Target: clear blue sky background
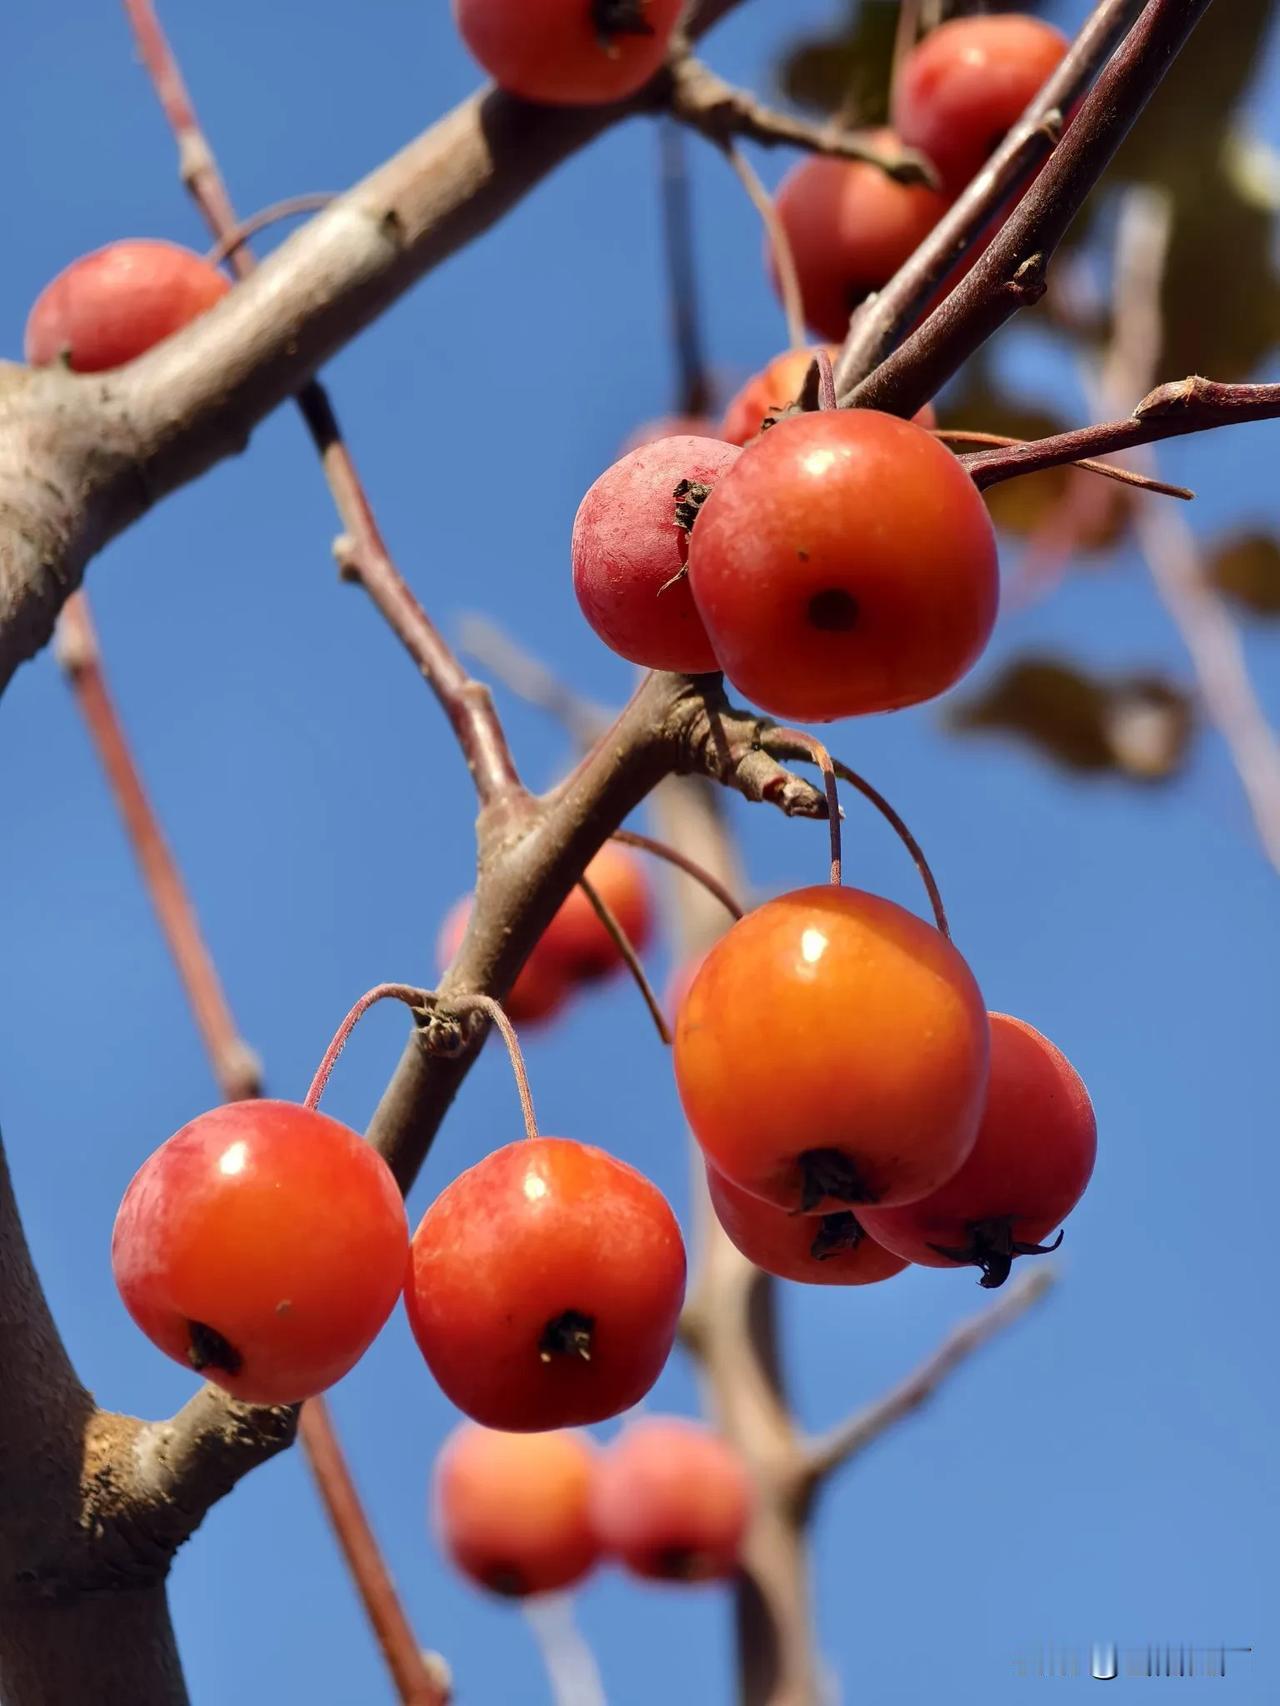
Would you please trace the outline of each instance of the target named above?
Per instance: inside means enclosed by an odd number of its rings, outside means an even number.
[[[1163,790],[1070,781],[1001,742],[955,743],[928,709],[843,730],[837,743],[891,794],[933,854],[962,943],[992,1005],[1025,1015],[1065,1046],[1092,1086],[1101,1125],[1100,1168],[1063,1249],[1061,1292],[832,1488],[815,1529],[820,1639],[841,1699],[885,1706],[943,1698],[959,1706],[1024,1698],[1014,1658],[1039,1642],[1228,1642],[1258,1649],[1212,1697],[1259,1703],[1278,1698],[1275,1292],[1277,881],[1256,847],[1235,777],[1216,738],[1202,738],[1185,779]],[[341,1012],[376,980],[428,977],[436,922],[470,877],[472,798],[435,706],[373,611],[334,575],[330,505],[297,419],[282,410],[242,456],[164,505],[94,563],[90,579],[122,708],[242,1022],[278,1094],[297,1097]],[[441,621],[486,608],[593,697],[621,699],[629,672],[588,634],[571,596],[566,543],[576,501],[634,425],[670,403],[651,128],[635,122],[572,162],[493,233],[437,273],[335,363],[328,377],[394,550]],[[72,1355],[102,1403],[153,1416],[181,1405],[193,1383],[132,1330],[111,1284],[107,1242],[119,1194],[144,1155],[216,1094],[85,734],[49,655],[22,670],[0,707],[0,1113],[33,1245]],[[348,184],[474,84],[441,0],[172,4],[166,17],[240,208]],[[75,255],[122,234],[205,241],[176,183],[171,143],[114,4],[27,4],[6,10],[0,80],[8,239],[0,283],[4,352],[17,356],[26,309],[42,284]],[[373,1704],[392,1696],[297,1457],[261,1470],[214,1512],[173,1571],[173,1605],[196,1702]],[[520,1614],[475,1594],[445,1570],[424,1527],[428,1466],[452,1419],[397,1317],[335,1399],[372,1511],[424,1642],[447,1651],[463,1703],[546,1702],[547,1686]],[[645,1168],[684,1212],[687,1157],[669,1067],[627,986],[603,992],[529,1049],[545,1129],[602,1143]],[[970,1277],[922,1271],[866,1293],[786,1290],[787,1357],[802,1418],[821,1427],[895,1380],[983,1298]],[[604,1574],[581,1597],[580,1614],[616,1706],[729,1699],[729,1607],[722,1593],[650,1590]],[[783,343],[751,211],[716,157],[700,152],[695,177],[712,354],[733,383]],[[1137,562],[1127,557],[1004,625],[983,668],[1035,640],[1068,644],[1097,665],[1183,667],[1182,653]],[[1277,426],[1171,446],[1165,467],[1200,488],[1197,525],[1274,515]],[[497,1057],[484,1060],[446,1126],[410,1207],[518,1128],[512,1084]],[[709,56],[730,77],[759,86],[784,40],[835,13],[834,0],[756,0],[716,35]],[[822,831],[741,807],[735,813],[753,878],[765,891],[818,878]],[[327,1106],[359,1125],[400,1050],[401,1019],[371,1016],[339,1066]],[[917,905],[911,870],[885,832],[853,808],[849,842],[855,879]],[[525,775],[548,781],[567,755],[563,738],[535,713],[504,704]],[[1081,402],[1024,340],[1019,374],[1078,415]],[[1253,117],[1272,142],[1279,129],[1275,52],[1259,70]],[[1280,718],[1275,631],[1248,640],[1272,715]],[[690,1371],[677,1357],[651,1405],[691,1409]]]

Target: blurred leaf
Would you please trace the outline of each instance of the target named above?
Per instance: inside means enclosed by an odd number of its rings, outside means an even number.
[[[1193,714],[1188,694],[1174,682],[1156,675],[1092,677],[1078,665],[1052,656],[1027,656],[1011,663],[979,694],[960,703],[949,713],[952,726],[964,732],[983,730],[1010,733],[1020,737],[1065,768],[1080,773],[1116,773],[1144,781],[1166,780],[1177,773],[1184,763],[1193,730]]]
[[[1280,616],[1280,543],[1272,534],[1240,534],[1223,542],[1213,552],[1209,560],[1208,577],[1219,591],[1255,614],[1270,617]]]
[[[802,39],[786,53],[778,73],[783,92],[799,105],[826,114],[840,113],[849,123],[864,124],[882,123],[887,117],[889,81],[898,10],[897,0],[849,0],[845,20],[832,34]]]

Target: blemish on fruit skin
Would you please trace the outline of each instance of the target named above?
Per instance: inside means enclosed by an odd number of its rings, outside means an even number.
[[[292,1311],[293,1303],[291,1299],[282,1299],[277,1304],[275,1310],[276,1314],[282,1316],[289,1314]]]

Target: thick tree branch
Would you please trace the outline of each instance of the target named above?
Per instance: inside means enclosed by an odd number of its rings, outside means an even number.
[[[313,379],[298,394],[297,403],[318,452],[344,530],[335,548],[344,575],[363,587],[405,647],[449,717],[482,803],[492,802],[507,790],[520,788],[516,770],[486,688],[469,677],[414,596],[389,553],[362,480],[344,440],[327,391]],[[123,0],[141,54],[178,145],[181,176],[220,246],[227,245],[233,268],[241,280],[250,276],[256,267],[208,139],[203,132],[179,66],[160,25],[152,0]]]
[[[849,334],[836,364],[837,389],[842,401],[905,334],[935,291],[984,234],[999,211],[1052,150],[1062,134],[1064,118],[1090,84],[1137,13],[1143,0],[1101,0],[1062,62],[1033,103],[922,244],[886,286],[855,312]]]
[[[997,1300],[950,1333],[937,1350],[904,1381],[829,1432],[811,1442],[807,1448],[804,1478],[807,1490],[816,1491],[826,1477],[865,1449],[934,1396],[947,1378],[980,1349],[1048,1295],[1056,1279],[1049,1268],[1039,1267],[1026,1270]]]
[[[1280,416],[1280,384],[1227,384],[1193,376],[1163,385],[1146,395],[1128,419],[1095,424],[1042,439],[994,447],[987,450],[964,454],[960,458],[980,488],[1049,467],[1083,462],[1090,458],[1178,436]],[[1163,488],[1175,495],[1183,495],[1177,489]],[[1147,484],[1154,477],[1140,476]]]
[[[320,366],[428,271],[487,229],[577,149],[623,118],[667,103],[671,76],[665,69],[633,100],[605,108],[548,108],[487,89],[467,100],[290,237],[215,309],[132,364],[107,376],[0,366],[0,690],[20,663],[47,643],[59,607],[79,583],[89,558],[159,499],[242,447],[257,422],[304,386]],[[690,25],[695,38],[739,0],[703,0]],[[208,166],[188,147],[187,176]]]
[[[939,307],[895,351],[856,386],[841,389],[841,401],[909,416],[936,394],[963,362],[1020,308],[1037,302],[1044,293],[1049,260],[1087,197],[1212,0],[1148,0],[1139,18],[1099,77],[1052,156],[978,261]]]

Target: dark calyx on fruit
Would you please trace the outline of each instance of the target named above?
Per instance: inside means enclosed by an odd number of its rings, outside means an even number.
[[[585,1362],[590,1362],[595,1324],[594,1318],[573,1310],[569,1310],[547,1322],[539,1341],[539,1352],[542,1362],[551,1362],[556,1356],[574,1356]]]
[[[824,632],[848,632],[856,626],[859,614],[858,602],[850,593],[840,588],[829,588],[813,595],[808,602],[808,620],[813,627]]]
[[[210,1368],[235,1376],[243,1367],[243,1357],[227,1339],[207,1324],[190,1320],[187,1325],[189,1343],[188,1360],[195,1371],[202,1373]]]
[[[705,483],[685,478],[674,489],[675,506],[674,513],[676,523],[689,535],[693,528],[703,504],[711,493],[712,487]]]
[[[968,1224],[968,1242],[964,1248],[954,1248],[931,1244],[930,1248],[958,1264],[979,1266],[982,1271],[981,1286],[990,1289],[1000,1288],[1008,1278],[1014,1257],[1050,1254],[1061,1245],[1064,1235],[1061,1229],[1054,1241],[1047,1245],[1018,1241],[1013,1238],[1011,1217],[1000,1217]]]
[[[801,1175],[800,1212],[809,1213],[828,1197],[842,1202],[867,1203],[876,1201],[879,1193],[871,1189],[849,1156],[837,1149],[813,1149],[800,1154],[797,1164]]]
[[[652,36],[655,32],[646,17],[647,0],[591,0],[591,14],[594,31],[603,48],[608,50],[618,36]]]
[[[819,1261],[827,1260],[840,1253],[856,1249],[866,1235],[864,1229],[851,1211],[841,1211],[822,1216],[818,1223],[818,1228],[810,1247],[810,1256]]]

